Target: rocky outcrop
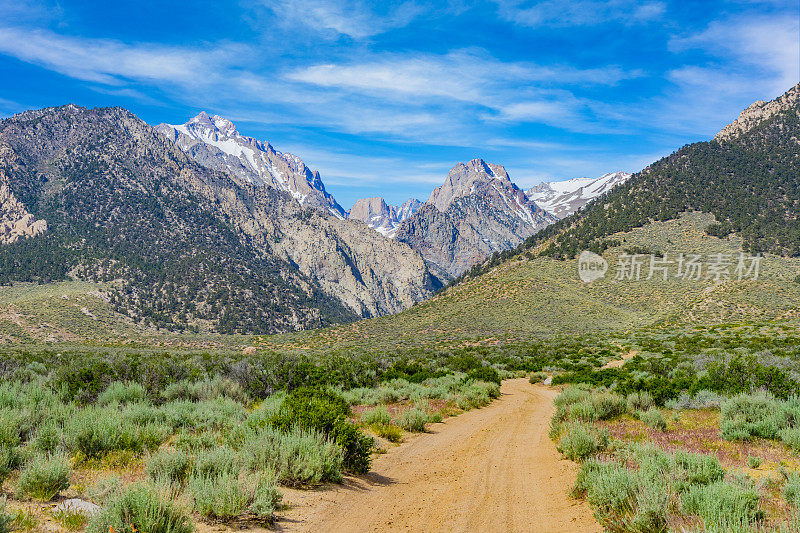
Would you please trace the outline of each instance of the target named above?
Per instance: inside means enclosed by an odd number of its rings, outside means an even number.
[[[606,173],[598,178],[575,178],[563,181],[551,182],[543,182],[527,190],[526,195],[540,207],[549,213],[560,219],[570,215],[580,209],[590,201],[606,193],[616,186],[626,182],[631,177],[630,173],[620,172]]]
[[[396,209],[392,206],[387,205],[384,199],[380,197],[372,197],[374,198],[358,199],[348,213],[348,219],[361,221],[367,224],[371,228],[386,236],[392,236],[399,223]]]
[[[435,189],[426,203],[412,216],[402,222],[395,235],[395,239],[406,243],[419,252],[432,265],[439,276],[447,278],[458,276],[477,262],[497,251],[506,250],[515,247],[532,234],[556,220],[527,197],[523,191],[512,182],[504,167],[487,163],[480,159],[475,159],[466,164],[460,163],[450,171],[443,185]]]
[[[729,140],[749,131],[760,123],[777,114],[789,109],[796,108],[800,99],[800,82],[781,96],[769,102],[761,101],[757,101],[752,104],[742,111],[737,119],[723,128],[713,139],[717,141],[724,141]]]
[[[419,209],[423,203],[413,197],[402,204],[397,210],[397,217],[400,222],[414,215]]]
[[[211,116],[202,112],[182,125],[159,124],[156,129],[201,164],[207,167],[231,173],[243,181],[258,185],[266,185],[287,192],[301,204],[327,211],[340,218],[345,218],[345,212],[332,196],[326,190],[318,171],[311,171],[299,157],[291,154],[278,152],[269,143],[241,135],[231,121],[217,115]]]
[[[21,239],[38,236],[47,231],[47,222],[43,220],[37,220],[14,195],[7,183],[0,181],[0,244],[12,244]],[[0,180],[2,180],[2,171],[0,171]]]

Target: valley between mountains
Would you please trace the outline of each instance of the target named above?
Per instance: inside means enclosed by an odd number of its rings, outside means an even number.
[[[243,134],[227,118],[201,113],[184,124],[151,126],[121,107],[86,109],[72,104],[18,113],[0,123],[0,532],[173,533],[258,530],[313,531],[549,531],[789,533],[800,527],[800,84],[770,102],[755,102],[714,138],[687,145],[632,174],[620,172],[520,188],[502,165],[476,158],[455,164],[428,198],[392,206],[380,197],[362,199],[345,210],[301,158]],[[597,276],[584,278],[587,261]]]

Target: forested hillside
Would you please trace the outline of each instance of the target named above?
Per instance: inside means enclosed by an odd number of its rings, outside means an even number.
[[[644,226],[650,222],[675,219],[683,211],[699,211],[713,214],[718,222],[707,229],[709,234],[722,237],[735,233],[742,237],[744,251],[751,253],[770,253],[786,256],[800,256],[800,99],[800,91],[797,86],[780,98],[781,111],[727,138],[691,144],[654,163],[604,196],[587,205],[583,210],[548,227],[531,237],[515,251],[495,255],[487,264],[472,271],[469,275],[476,275],[486,268],[519,253],[571,259],[583,250],[600,252],[619,243],[608,238],[613,234]]]

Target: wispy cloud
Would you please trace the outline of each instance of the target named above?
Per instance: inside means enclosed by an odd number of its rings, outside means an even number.
[[[519,25],[532,27],[546,25],[551,27],[594,26],[612,22],[629,25],[638,24],[660,19],[666,11],[666,3],[658,1],[616,0],[576,0],[567,2],[556,0],[541,1],[511,0],[495,0],[501,18]]]
[[[364,39],[384,32],[391,29],[404,27],[423,12],[422,7],[413,1],[393,2],[377,2],[371,3],[359,0],[265,0],[261,4],[274,12],[280,25],[294,27],[303,27],[323,36],[334,37],[344,35],[354,39]]]
[[[187,84],[194,84],[203,79],[204,73],[212,73],[221,65],[226,65],[246,51],[244,46],[236,44],[221,45],[209,49],[197,49],[149,44],[128,44],[114,40],[81,38],[65,36],[42,30],[32,30],[14,27],[0,27],[0,52],[78,79],[110,85],[121,85],[130,79]]]
[[[713,22],[704,30],[696,34],[674,37],[669,44],[672,51],[701,50],[709,56],[709,64],[705,66],[693,66],[674,70],[672,76],[677,82],[690,84],[707,83],[715,79],[724,81],[721,88],[729,90],[751,89],[755,86],[774,95],[779,94],[798,82],[800,75],[800,19],[796,13],[792,15],[784,14],[769,16],[748,15]]]

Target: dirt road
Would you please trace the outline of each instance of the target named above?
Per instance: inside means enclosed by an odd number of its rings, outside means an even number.
[[[532,385],[523,379],[504,381],[501,397],[485,408],[471,411],[432,426],[431,432],[420,436],[375,458],[371,475],[348,480],[344,485],[321,491],[290,491],[285,498],[292,507],[277,524],[278,530],[315,532],[434,531],[461,532],[600,532],[587,504],[568,498],[568,492],[575,480],[576,465],[560,458],[548,436],[549,420],[553,411],[552,400],[557,393],[541,385]]]

